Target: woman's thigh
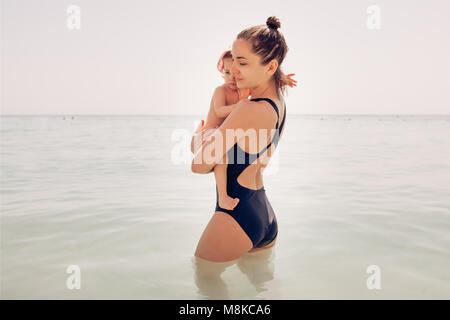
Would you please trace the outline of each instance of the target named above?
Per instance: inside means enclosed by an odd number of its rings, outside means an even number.
[[[200,239],[196,249],[195,256],[211,261],[218,262],[224,262],[233,260],[238,258],[252,249],[253,245],[251,240],[241,227],[231,216],[224,212],[216,211],[206,227]]]

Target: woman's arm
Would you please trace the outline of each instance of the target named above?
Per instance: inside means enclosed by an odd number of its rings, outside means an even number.
[[[204,120],[201,120],[201,122],[198,126],[194,132],[193,136],[191,140],[191,153],[194,153],[194,141],[196,136],[200,136],[198,134],[204,131]]]
[[[191,168],[192,172],[202,174],[204,174],[212,172],[216,164],[222,160],[227,151],[233,147],[235,143],[239,141],[244,137],[247,130],[251,128],[257,128],[264,119],[260,119],[264,116],[257,104],[258,103],[248,100],[241,100],[236,105],[235,109],[225,120],[219,128],[215,130],[208,141],[203,141],[196,151],[194,149],[194,157],[192,161]],[[228,130],[228,138],[226,134]]]
[[[191,153],[195,154],[197,152],[204,142],[204,136],[210,134],[210,130],[215,130],[219,127],[217,126],[214,128],[209,128],[205,126],[204,129],[194,133],[191,140]],[[238,103],[229,106],[235,109],[238,105]]]
[[[194,155],[195,154],[201,145],[202,141],[203,143],[203,138],[204,134],[206,131],[206,129],[196,133],[195,132],[191,140],[191,151]]]

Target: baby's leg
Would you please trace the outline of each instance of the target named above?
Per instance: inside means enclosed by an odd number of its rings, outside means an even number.
[[[227,164],[226,160],[227,158],[227,154],[225,154],[222,160],[222,163],[215,164],[214,171],[215,177],[218,190],[219,202],[219,207],[229,210],[233,210],[239,201],[239,198],[232,198],[228,196],[227,191]]]

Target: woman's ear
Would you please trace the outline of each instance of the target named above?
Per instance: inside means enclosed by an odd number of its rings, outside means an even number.
[[[268,71],[270,76],[272,76],[276,71],[278,67],[278,61],[276,59],[272,59],[269,63],[269,66]]]

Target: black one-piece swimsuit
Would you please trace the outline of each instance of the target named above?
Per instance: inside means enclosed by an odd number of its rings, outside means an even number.
[[[262,154],[270,147],[273,142],[276,147],[282,131],[286,116],[286,107],[280,127],[278,129],[279,117],[279,112],[275,103],[270,98],[255,98],[250,101],[257,101],[264,100],[270,103],[277,113],[277,117],[276,132],[270,143],[258,153],[254,154],[250,154],[241,149],[237,143],[227,152],[228,159],[227,170],[227,192],[229,196],[233,198],[237,197],[240,200],[233,210],[224,209],[219,206],[218,188],[216,184],[216,206],[215,210],[227,213],[233,217],[246,233],[253,243],[253,247],[263,247],[271,243],[276,237],[278,232],[277,221],[272,207],[266,195],[264,186],[259,189],[249,189],[239,184],[237,180],[240,174]]]

